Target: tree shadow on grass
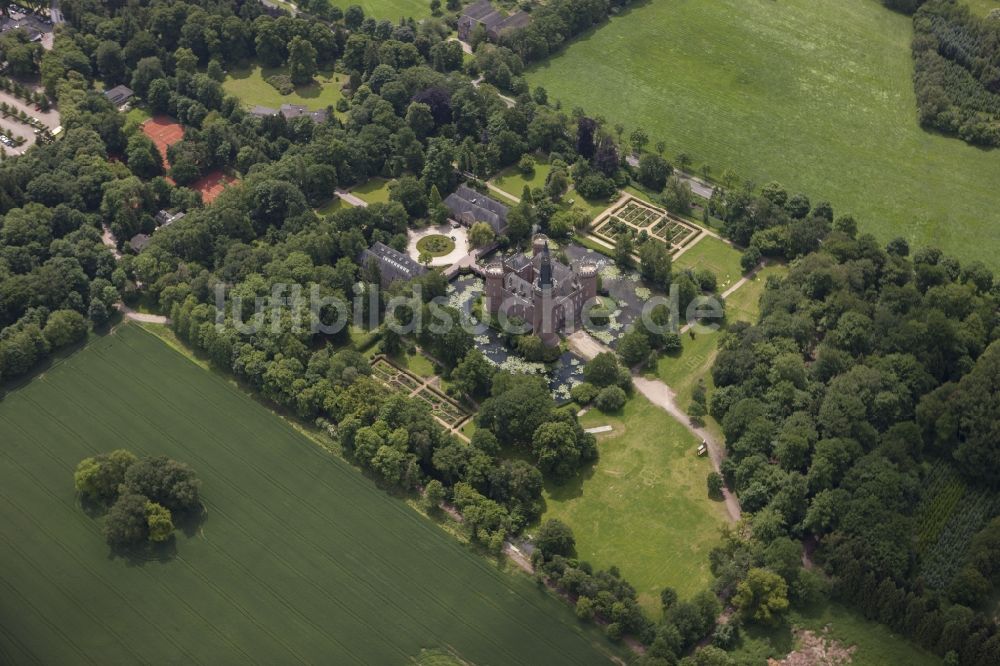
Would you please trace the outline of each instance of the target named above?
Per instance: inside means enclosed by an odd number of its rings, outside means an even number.
[[[171,562],[177,555],[179,551],[179,534],[184,535],[184,540],[189,540],[198,536],[209,515],[202,504],[194,509],[187,511],[173,513],[172,518],[175,530],[168,539],[162,542],[147,542],[125,547],[110,547],[108,559],[122,558],[129,567],[140,567],[150,563],[165,564]],[[102,509],[98,503],[91,503],[98,509]],[[89,513],[88,509],[84,507],[90,517],[98,517]]]
[[[577,474],[560,484],[550,481],[545,482],[544,487],[548,497],[555,501],[564,501],[576,498],[582,496],[584,483],[595,475],[597,461],[595,460],[587,464],[579,470]]]
[[[745,648],[747,643],[755,644],[766,648],[767,655],[755,655],[757,656],[782,657],[792,652],[795,646],[795,641],[791,626],[786,621],[777,626],[765,626],[753,624],[748,624],[741,629],[741,637],[737,648]]]

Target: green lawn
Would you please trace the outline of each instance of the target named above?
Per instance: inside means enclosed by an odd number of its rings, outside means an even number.
[[[320,207],[315,209],[315,212],[320,215],[330,215],[339,210],[344,206],[343,201],[337,196],[333,196],[329,201]]]
[[[455,250],[455,242],[448,237],[442,234],[430,234],[419,239],[417,242],[416,248],[419,253],[425,253],[433,257],[443,256],[448,254]]]
[[[369,204],[376,203],[387,203],[389,200],[389,189],[390,181],[380,177],[373,177],[365,183],[351,188],[351,192]]]
[[[739,664],[764,664],[770,658],[781,659],[797,646],[791,627],[812,631],[828,640],[836,640],[845,648],[856,646],[849,663],[853,666],[879,666],[905,664],[909,666],[938,666],[942,663],[939,658],[900,637],[883,625],[867,620],[854,611],[833,602],[807,612],[793,611],[789,617],[789,623],[777,628],[765,629],[757,627],[743,628],[739,645],[731,654]],[[827,663],[807,661],[803,663]]]
[[[718,175],[728,168],[759,185],[777,179],[793,192],[802,190],[814,200],[830,199],[837,213],[853,212],[863,228],[885,241],[900,234],[916,245],[931,243],[1000,268],[994,239],[1000,220],[1000,153],[971,147],[960,140],[927,133],[919,127],[912,83],[911,18],[890,11],[874,0],[819,2],[812,0],[719,0],[714,2],[673,1],[641,4],[586,34],[553,58],[527,73],[530,86],[544,85],[552,99],[626,125],[626,136],[637,124],[647,129],[651,142],[666,141],[669,156],[684,150],[696,159],[695,170],[707,162]]]
[[[716,276],[718,289],[720,293],[732,285],[742,277],[742,271],[740,262],[741,252],[723,241],[711,236],[707,236],[688,249],[675,260],[674,265],[676,269],[693,268],[691,269],[706,268],[712,271]]]
[[[223,378],[196,365],[150,333],[130,323],[62,361],[0,402],[0,593],[0,654],[4,663],[360,663],[407,663],[427,650],[445,650],[471,663],[604,663],[607,645],[595,630],[583,628],[565,605],[524,576],[506,575],[292,427]],[[206,518],[191,534],[178,533],[174,550],[155,560],[131,561],[110,557],[100,533],[100,522],[79,507],[73,492],[73,468],[82,457],[124,446],[140,454],[164,454],[192,464],[202,480]]]
[[[520,198],[526,185],[532,189],[543,187],[552,169],[551,165],[546,162],[538,160],[535,164],[534,173],[527,177],[519,171],[516,165],[503,170],[493,178],[490,182],[513,196]]]
[[[974,14],[985,16],[995,9],[1000,9],[1000,0],[965,0],[965,3],[970,7]]]
[[[239,98],[248,107],[259,105],[276,109],[285,103],[303,105],[313,111],[335,105],[342,96],[341,87],[346,81],[346,75],[334,73],[331,69],[318,72],[313,83],[303,86],[298,86],[294,92],[288,95],[282,95],[264,79],[275,74],[287,74],[288,70],[284,67],[264,68],[255,64],[248,67],[234,68],[229,71],[223,83],[223,87],[226,92]]]
[[[710,370],[718,351],[718,343],[721,333],[717,332],[697,333],[693,338],[688,334],[682,334],[682,352],[676,356],[661,356],[658,362],[656,376],[673,389],[677,396],[677,402],[685,410],[690,402],[693,389],[699,379],[703,377],[710,392],[713,387]]]
[[[585,476],[560,487],[547,487],[545,495],[547,508],[543,518],[560,518],[573,528],[579,556],[596,567],[618,566],[624,577],[636,587],[642,604],[654,617],[658,616],[660,590],[665,586],[675,587],[684,598],[706,588],[711,580],[707,553],[718,541],[719,527],[726,523],[724,506],[707,498],[705,477],[711,469],[708,459],[696,457],[697,440],[665,412],[638,395],[630,399],[620,415],[611,416],[592,409],[581,419],[584,427],[613,425],[612,433],[598,435],[600,460]]]
[[[759,300],[765,289],[767,278],[771,276],[784,276],[788,270],[786,265],[775,264],[767,266],[761,270],[751,279],[729,296],[726,300],[727,321],[734,321],[740,320],[756,324],[759,313]]]
[[[414,374],[426,378],[433,377],[435,374],[433,362],[422,354],[418,353],[412,354],[401,353],[390,357],[394,363],[408,370]]]
[[[424,0],[351,0],[331,3],[345,11],[352,4],[359,5],[364,11],[366,17],[372,17],[376,19],[387,19],[395,23],[401,18],[410,18],[421,19],[431,15],[429,2]]]
[[[145,109],[137,107],[132,107],[125,115],[125,122],[123,130],[127,135],[131,135],[133,131],[137,130],[145,121],[151,118],[151,114]]]

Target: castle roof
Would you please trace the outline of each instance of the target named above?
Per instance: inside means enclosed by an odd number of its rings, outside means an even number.
[[[361,258],[361,265],[365,266],[373,258],[379,266],[382,284],[383,288],[395,280],[408,281],[427,272],[426,268],[407,255],[399,252],[380,242],[376,242],[370,248],[363,251]]]
[[[456,220],[467,222],[471,220],[488,223],[498,235],[503,233],[507,226],[508,207],[462,184],[443,201]]]

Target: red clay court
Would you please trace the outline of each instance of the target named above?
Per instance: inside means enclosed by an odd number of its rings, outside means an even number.
[[[142,130],[154,143],[162,156],[165,170],[169,170],[169,163],[167,159],[167,147],[181,140],[184,136],[183,127],[167,115],[157,115],[143,123]],[[235,178],[217,170],[207,174],[195,182],[191,184],[191,188],[201,193],[203,202],[209,204],[228,186],[239,181]],[[168,176],[167,181],[174,183]]]
[[[166,115],[157,115],[143,123],[142,128],[143,132],[154,142],[162,157],[165,170],[169,168],[169,164],[167,160],[167,147],[181,140],[184,136],[183,127],[178,123]]]
[[[211,204],[225,188],[231,185],[239,182],[237,178],[224,174],[222,171],[216,170],[204,176],[190,185],[191,188],[201,193],[202,199],[205,204]]]

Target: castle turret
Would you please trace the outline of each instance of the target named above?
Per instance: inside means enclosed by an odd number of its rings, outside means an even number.
[[[532,252],[533,256],[536,256],[542,252],[542,250],[548,248],[548,237],[540,233],[534,236],[532,246]]]
[[[539,274],[539,287],[542,289],[551,289],[553,285],[551,260],[547,244],[543,246],[541,253],[541,258]]]
[[[581,285],[582,297],[583,302],[596,298],[597,294],[597,277],[598,271],[596,265],[590,262],[585,262],[580,267],[578,271],[579,280]]]
[[[501,264],[495,262],[488,265],[484,270],[485,276],[485,282],[486,296],[488,303],[488,309],[491,314],[497,314],[503,301],[503,268]]]

